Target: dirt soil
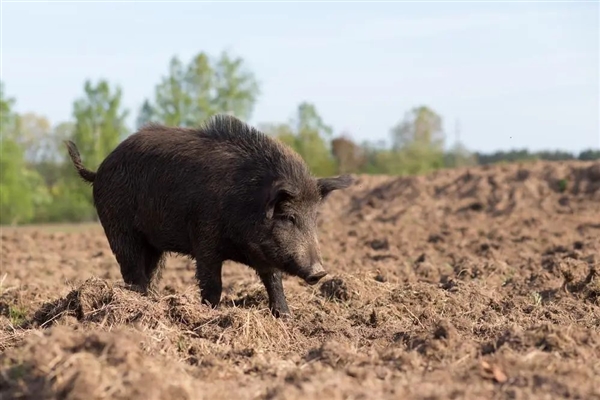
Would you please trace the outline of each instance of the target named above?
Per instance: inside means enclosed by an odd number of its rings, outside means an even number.
[[[145,297],[124,288],[117,264],[99,225],[8,228],[2,229],[0,288],[0,399],[36,399],[426,399],[600,399],[600,277],[595,276],[600,261],[600,163],[544,163],[540,162],[442,171],[428,176],[404,178],[359,176],[356,187],[335,194],[324,204],[320,218],[320,238],[328,276],[319,284],[311,288],[296,278],[286,277],[284,284],[292,316],[289,320],[274,319],[269,312],[265,290],[249,268],[230,263],[225,266],[223,303],[216,311],[200,305],[192,260],[173,256],[168,259],[159,294]]]

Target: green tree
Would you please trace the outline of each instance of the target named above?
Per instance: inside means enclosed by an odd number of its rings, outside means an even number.
[[[295,133],[290,125],[286,123],[262,123],[258,125],[258,129],[268,135],[274,137],[283,142],[291,146],[295,151]]]
[[[217,112],[230,113],[242,119],[248,120],[251,116],[260,91],[258,82],[255,78],[254,74],[245,67],[243,59],[239,57],[232,57],[226,52],[222,52],[218,61],[216,62],[214,83],[216,92],[213,101],[213,109]]]
[[[404,119],[392,129],[392,146],[394,150],[400,150],[408,148],[415,145],[422,145],[437,151],[443,150],[445,136],[442,127],[442,118],[431,109],[425,106],[420,106],[414,108],[405,114]]]
[[[147,105],[145,111],[148,115],[145,119],[154,119],[170,126],[186,126],[188,122],[187,119],[192,100],[186,90],[185,74],[183,66],[179,58],[173,57],[170,62],[167,76],[163,77],[155,89],[155,103],[145,102]]]
[[[153,122],[157,122],[157,112],[149,101],[150,100],[145,100],[142,105],[139,112],[138,116],[136,120],[136,129],[138,130],[143,127],[143,126]]]
[[[361,153],[364,155],[365,161],[359,170],[359,172],[369,174],[381,174],[386,173],[386,168],[388,167],[386,154],[391,153],[383,139],[375,142],[371,141],[365,141],[360,145]],[[382,160],[382,153],[384,156],[384,160]],[[381,161],[385,161],[383,165]]]
[[[4,82],[0,82],[0,127],[2,132],[2,139],[10,136],[14,139],[14,136],[16,132],[17,124],[17,116],[12,110],[15,103],[15,99],[11,97],[6,97],[4,89]]]
[[[40,176],[33,170],[27,167],[22,146],[18,141],[19,133],[19,116],[11,110],[16,100],[5,96],[3,83],[0,82],[0,106],[1,114],[0,125],[1,129],[0,146],[0,224],[12,224],[28,222],[33,219],[36,208],[49,200]]]
[[[242,119],[250,119],[257,99],[260,92],[258,83],[253,74],[245,66],[243,59],[238,57],[232,57],[224,51],[218,59],[213,61],[206,53],[202,52],[192,58],[188,65],[184,66],[180,59],[176,56],[171,59],[168,72],[156,87],[153,102],[146,100],[140,110],[140,114],[137,120],[138,128],[149,122],[158,122],[171,126],[184,126],[191,127],[199,125],[208,118],[218,113],[230,113]]]
[[[476,165],[477,163],[475,156],[460,142],[457,142],[444,156],[444,166],[450,168]]]
[[[71,139],[76,143],[86,167],[93,170],[97,169],[101,161],[129,134],[124,121],[129,113],[122,105],[122,92],[121,87],[111,88],[107,81],[101,80],[95,85],[88,80],[84,85],[84,95],[75,101],[73,107],[73,114],[75,121],[72,131]],[[65,179],[52,190],[57,199],[51,213],[46,217],[51,220],[89,220],[95,216],[91,191],[87,185],[82,184],[69,159],[64,165],[64,173]],[[64,125],[62,129],[68,129]]]
[[[264,124],[260,127],[264,132],[277,138],[291,147],[306,161],[314,174],[321,176],[329,176],[336,173],[336,164],[329,148],[328,143],[333,131],[331,127],[325,123],[313,104],[304,102],[299,105],[295,115],[288,124]]]
[[[13,224],[29,221],[33,216],[34,210],[32,197],[29,183],[24,173],[26,171],[22,148],[12,139],[3,137],[0,144],[0,223],[5,224]]]
[[[543,151],[537,152],[536,156],[541,160],[554,161],[574,160],[577,157],[573,153],[566,151],[555,150],[557,151]]]
[[[329,176],[335,174],[336,170],[335,162],[328,146],[333,130],[329,125],[325,124],[322,118],[313,104],[304,102],[299,105],[296,116],[292,121],[293,125],[297,134],[295,146],[297,150],[312,169],[314,173],[320,176]]]
[[[217,100],[216,87],[216,76],[217,72],[211,61],[210,57],[206,53],[202,52],[193,57],[188,65],[184,77],[184,94],[190,99],[188,103],[190,107],[187,111],[184,122],[186,126],[196,126],[206,119],[219,112],[224,112],[224,110],[218,110],[215,104]]]
[[[129,111],[122,108],[122,91],[119,86],[112,90],[107,80],[101,80],[94,86],[89,80],[84,83],[84,96],[76,100],[73,107],[73,114],[75,121],[72,137],[78,148],[87,167],[91,169],[96,169],[100,163],[129,133],[125,123]]]
[[[520,149],[522,150],[498,151],[489,154],[477,153],[475,155],[477,159],[478,164],[483,165],[492,164],[502,162],[529,161],[533,161],[538,159],[537,155],[529,152],[527,149]]]
[[[444,147],[445,135],[443,131],[441,117],[431,109],[425,106],[418,106],[406,113],[404,119],[391,130],[392,144],[392,151],[391,155],[393,159],[388,161],[392,166],[391,173],[408,174],[418,174],[441,168],[444,164]]]
[[[64,122],[58,124],[52,128],[50,133],[44,140],[39,157],[36,162],[31,165],[42,177],[48,191],[52,193],[55,187],[63,176],[66,158],[64,148],[64,141],[72,137],[74,130],[74,122]]]
[[[56,124],[53,128],[53,143],[54,151],[52,151],[52,160],[61,163],[67,160],[66,154],[64,146],[64,141],[70,138],[74,137],[75,128],[76,126],[75,122],[71,121],[66,121]]]
[[[52,153],[54,145],[52,137],[52,131],[50,121],[45,117],[30,112],[19,116],[18,139],[19,143],[25,151],[25,159],[28,163],[35,164],[44,160],[52,157]]]
[[[578,157],[579,160],[587,161],[596,160],[600,160],[600,150],[589,149],[581,152]]]

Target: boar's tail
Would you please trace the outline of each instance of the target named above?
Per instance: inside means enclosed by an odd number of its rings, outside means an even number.
[[[85,181],[89,183],[93,183],[96,177],[96,173],[85,168],[82,163],[80,154],[75,144],[71,141],[67,140],[65,142],[70,157],[78,173]]]

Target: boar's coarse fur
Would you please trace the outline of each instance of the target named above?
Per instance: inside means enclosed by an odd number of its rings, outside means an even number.
[[[94,204],[111,248],[119,264],[124,281],[145,293],[155,286],[160,277],[164,252],[172,252],[190,256],[196,260],[196,273],[203,303],[218,307],[222,291],[221,271],[223,261],[230,260],[250,266],[257,272],[267,291],[270,309],[275,316],[289,313],[282,285],[282,272],[299,277],[312,286],[325,276],[317,236],[317,208],[330,192],[350,186],[352,180],[348,175],[315,179],[303,159],[290,148],[231,116],[217,115],[197,129],[167,127],[155,124],[147,125],[118,145],[103,161],[96,172],[85,169],[74,142],[66,141],[68,152],[80,177],[93,185]]]

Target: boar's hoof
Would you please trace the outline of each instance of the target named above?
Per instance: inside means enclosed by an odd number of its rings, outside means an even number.
[[[209,307],[209,308],[216,309],[218,308],[220,301],[216,299],[212,299],[203,298],[201,302],[203,304]]]
[[[323,277],[327,275],[327,272],[323,271],[321,271],[316,273],[315,273],[308,276],[305,280],[309,285],[314,285],[318,283]]]
[[[281,308],[282,309],[276,308],[271,309],[271,311],[272,315],[276,318],[280,318],[285,320],[290,318],[291,317],[291,313],[287,307],[285,309]]]

